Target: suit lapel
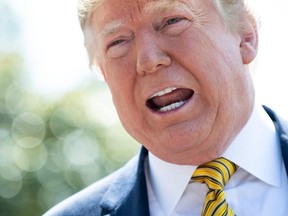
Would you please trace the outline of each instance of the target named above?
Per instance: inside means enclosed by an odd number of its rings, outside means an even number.
[[[277,131],[281,147],[283,160],[285,165],[287,176],[288,174],[288,123],[282,120],[269,108],[265,106],[263,106],[266,111],[274,123],[276,130]]]
[[[103,209],[102,215],[121,216],[133,215],[142,216],[149,216],[149,208],[147,190],[145,174],[145,161],[149,152],[144,148],[142,148],[139,159],[138,157],[129,162],[115,179],[105,194],[100,204]]]

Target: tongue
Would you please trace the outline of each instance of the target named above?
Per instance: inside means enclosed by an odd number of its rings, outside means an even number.
[[[154,107],[160,108],[174,103],[187,100],[192,97],[193,93],[194,92],[190,89],[176,89],[170,93],[162,96],[154,97],[151,102],[154,104]]]

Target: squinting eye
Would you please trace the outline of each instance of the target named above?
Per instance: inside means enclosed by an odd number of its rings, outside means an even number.
[[[183,32],[187,29],[189,28],[189,24],[188,26],[190,20],[187,17],[183,16],[174,16],[176,17],[172,17],[168,18],[168,17],[162,21],[162,24],[159,29],[165,34],[171,36],[177,36]]]
[[[166,25],[171,25],[176,23],[182,20],[182,18],[172,18],[168,20],[167,19]]]
[[[125,41],[123,40],[118,40],[114,41],[108,45],[108,49],[109,48],[113,46],[115,46]]]

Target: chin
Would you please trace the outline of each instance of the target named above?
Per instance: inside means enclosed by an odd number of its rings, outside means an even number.
[[[220,157],[225,150],[225,146],[213,145],[212,146],[208,144],[204,143],[198,144],[184,143],[174,142],[170,142],[165,145],[161,145],[161,147],[155,148],[153,148],[150,150],[154,155],[167,162],[180,165],[191,165],[196,166],[213,160]]]

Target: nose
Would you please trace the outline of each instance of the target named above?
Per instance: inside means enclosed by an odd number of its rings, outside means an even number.
[[[157,43],[157,40],[152,38],[153,37],[148,38],[140,40],[137,47],[137,73],[140,75],[144,75],[156,72],[157,71],[162,68],[169,66],[171,64],[171,60],[169,56],[161,46],[161,43]]]

